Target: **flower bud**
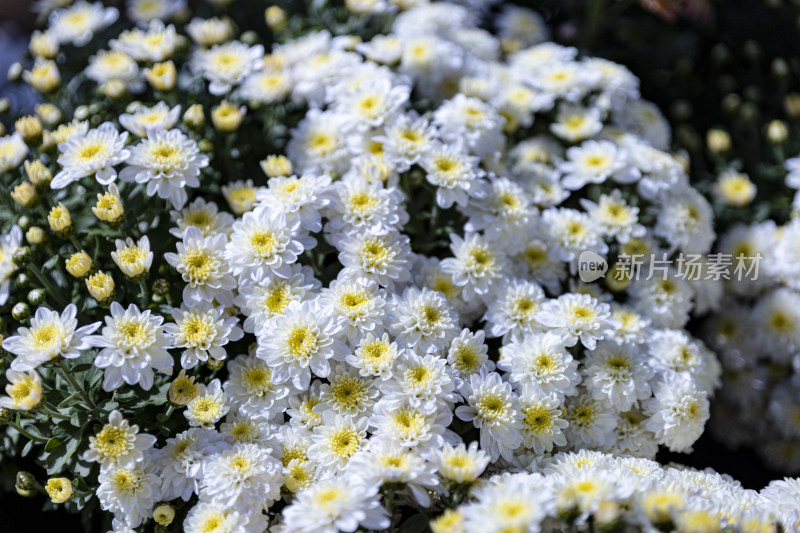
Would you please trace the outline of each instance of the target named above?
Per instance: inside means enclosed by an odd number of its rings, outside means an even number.
[[[84,105],[79,105],[81,106],[76,107],[73,115],[75,119],[80,120],[86,120],[89,115],[89,110],[88,106]]]
[[[93,267],[93,263],[91,257],[84,251],[83,250],[75,253],[65,261],[66,271],[75,278],[84,278],[90,273]]]
[[[20,471],[16,474],[15,485],[16,490],[19,495],[25,497],[32,497],[35,493],[36,481],[33,475],[26,471]]]
[[[43,161],[37,159],[33,161],[24,161],[24,167],[27,175],[32,184],[38,187],[44,187],[48,185],[52,179],[52,172],[41,162]]]
[[[287,16],[285,11],[277,5],[269,6],[265,11],[265,19],[269,28],[273,30],[281,30],[286,26],[287,20]]]
[[[2,114],[8,112],[10,108],[10,99],[7,97],[3,97],[5,98],[0,98],[0,114]]]
[[[183,116],[183,122],[190,127],[194,129],[199,129],[204,126],[205,122],[204,110],[202,104],[194,104],[187,109]]]
[[[800,93],[794,92],[789,94],[785,97],[783,106],[786,113],[790,118],[796,118],[800,117]]]
[[[60,203],[52,208],[48,216],[48,222],[52,231],[58,236],[63,238],[69,236],[75,228],[68,209],[61,203]]]
[[[210,356],[206,362],[206,367],[213,371],[217,371],[217,370],[221,369],[225,362],[224,360],[220,359],[216,359]]]
[[[594,513],[595,524],[600,531],[613,531],[620,521],[622,511],[620,507],[616,502],[609,500],[605,500],[600,502]]]
[[[214,147],[212,142],[207,139],[203,138],[198,141],[198,147],[202,153],[210,153],[213,151]]]
[[[293,168],[290,160],[285,155],[269,155],[266,159],[260,162],[261,167],[264,173],[269,177],[289,176],[292,174]]]
[[[227,101],[224,101],[212,110],[211,117],[215,128],[223,132],[231,132],[236,130],[240,125],[246,113],[246,107],[242,106],[238,108]]]
[[[97,204],[91,209],[96,217],[103,222],[113,227],[119,224],[123,219],[125,213],[118,190],[115,184],[111,184],[107,192],[103,194],[97,194]]]
[[[608,271],[604,278],[605,285],[613,292],[620,292],[626,289],[631,283],[632,272],[624,266],[616,262]]]
[[[706,143],[709,150],[715,154],[721,154],[730,150],[731,146],[731,139],[729,134],[725,131],[721,129],[712,129],[708,131],[706,138]]]
[[[15,320],[20,322],[30,317],[30,308],[27,303],[23,302],[17,302],[12,309],[12,317]]]
[[[14,187],[10,195],[12,199],[23,208],[29,208],[33,206],[37,200],[38,196],[34,187],[30,182],[25,181]]]
[[[27,264],[30,260],[32,255],[31,249],[27,246],[22,246],[15,251],[12,257],[12,261],[18,266],[22,266]]]
[[[162,91],[170,91],[175,87],[177,75],[176,69],[174,63],[170,60],[163,62],[154,64],[153,67],[144,70],[145,77],[150,85],[157,90]]]
[[[30,277],[27,273],[22,272],[18,274],[17,273],[16,283],[17,287],[22,288],[23,288],[30,284]]]
[[[29,50],[34,57],[41,57],[45,59],[53,59],[58,54],[59,48],[59,43],[57,38],[49,31],[42,32],[37,30],[32,33],[29,45]]]
[[[153,514],[153,518],[156,523],[162,526],[169,526],[173,521],[175,517],[175,511],[173,507],[168,503],[162,503],[155,507]]]
[[[779,120],[773,120],[768,124],[767,133],[767,137],[770,142],[774,144],[780,144],[786,141],[788,137],[788,130],[785,123]]]
[[[30,115],[18,119],[15,124],[15,130],[19,133],[23,140],[28,146],[35,147],[41,143],[42,137],[42,124],[40,119],[34,115]]]
[[[74,494],[74,488],[69,479],[62,477],[51,478],[46,482],[45,490],[53,503],[62,504],[70,500]]]
[[[31,226],[27,231],[25,235],[28,243],[34,246],[41,244],[46,241],[46,234],[44,230],[40,227],[36,226]]]
[[[90,295],[100,304],[108,304],[113,300],[115,293],[115,285],[112,277],[101,271],[99,271],[86,279],[85,282]]]
[[[240,35],[239,40],[244,43],[252,46],[258,43],[259,38],[256,32],[252,31],[245,31]]]
[[[62,120],[62,112],[56,105],[49,103],[42,103],[35,106],[35,111],[43,123],[51,127],[56,125]]]
[[[28,216],[24,215],[23,215],[18,218],[17,225],[23,230],[25,230],[30,227],[31,222]]]
[[[168,294],[170,288],[169,283],[165,278],[159,278],[153,281],[152,287],[153,293],[162,296]]]
[[[108,98],[114,100],[120,100],[128,95],[128,87],[122,80],[114,79],[102,84],[101,89],[102,93]]]
[[[19,79],[23,72],[23,68],[22,64],[18,62],[13,62],[10,66],[7,72],[7,77],[8,81],[14,82]]]
[[[22,75],[24,80],[35,89],[42,93],[49,93],[58,88],[61,84],[61,76],[55,62],[51,60],[43,60],[38,57],[31,71],[25,71]]]
[[[185,406],[197,395],[198,389],[195,383],[195,378],[187,376],[185,369],[182,369],[170,386],[168,392],[168,399],[173,405],[180,406]]]
[[[45,301],[46,297],[46,293],[45,289],[41,288],[31,289],[27,295],[27,299],[30,304],[38,307]]]

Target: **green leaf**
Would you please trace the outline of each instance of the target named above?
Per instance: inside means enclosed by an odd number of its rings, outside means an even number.
[[[397,529],[397,533],[420,533],[430,531],[429,524],[429,519],[427,515],[423,514],[417,514],[412,516],[407,520]]]
[[[49,439],[45,446],[45,451],[50,451],[59,446],[63,443],[62,442],[61,440],[55,437],[54,437],[50,439]]]

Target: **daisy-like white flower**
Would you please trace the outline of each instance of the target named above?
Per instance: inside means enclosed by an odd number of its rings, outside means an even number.
[[[230,241],[226,244],[225,256],[234,273],[242,280],[249,278],[256,280],[266,280],[272,275],[287,279],[291,271],[290,265],[296,262],[299,254],[315,245],[316,241],[301,230],[301,223],[299,219],[290,219],[281,211],[273,210],[266,206],[262,205],[253,211],[245,213],[243,217],[234,223]]]
[[[502,381],[499,374],[482,369],[481,373],[472,375],[462,386],[461,392],[469,405],[456,407],[455,415],[462,420],[472,421],[475,427],[480,429],[480,438],[481,448],[488,453],[493,462],[502,457],[511,462],[515,450],[522,444],[522,415],[518,398],[513,393],[509,384]]]
[[[587,352],[583,370],[585,375],[584,384],[594,399],[603,402],[619,412],[627,411],[634,406],[638,406],[639,401],[649,398],[651,394],[651,388],[649,382],[653,375],[653,371],[641,353],[629,345],[623,344],[618,344],[608,341],[601,341],[594,350]]]
[[[577,270],[577,256],[584,251],[592,251],[601,255],[607,253],[608,247],[604,242],[599,228],[587,214],[574,209],[564,208],[549,208],[542,213],[542,225],[547,228],[547,239],[551,256],[561,261],[570,262],[570,268],[573,273]]]
[[[199,362],[208,361],[209,357],[219,361],[223,360],[227,357],[227,352],[224,346],[230,342],[241,339],[245,333],[237,326],[238,318],[234,317],[223,316],[225,309],[221,307],[202,306],[204,307],[191,307],[173,308],[171,313],[175,321],[164,326],[164,332],[172,338],[172,348],[184,349],[181,358],[181,367],[188,369],[194,368]]]
[[[192,67],[210,81],[209,92],[217,96],[227,94],[233,86],[238,84],[249,74],[261,68],[263,64],[261,60],[264,54],[264,49],[262,45],[249,46],[239,41],[232,41],[227,43],[213,46],[209,49],[200,49],[196,50],[192,59]]]
[[[408,349],[396,362],[392,378],[377,384],[382,393],[387,404],[400,404],[407,402],[413,407],[417,408],[427,413],[435,412],[443,407],[450,408],[456,399],[454,371],[446,365],[446,360],[433,354],[419,355]]]
[[[510,372],[509,381],[521,384],[523,394],[538,393],[555,395],[560,399],[575,394],[576,388],[581,378],[577,371],[577,363],[566,349],[562,337],[553,331],[540,334],[530,335],[503,347],[502,356],[497,364],[498,368]]]
[[[111,256],[118,268],[122,271],[124,275],[131,279],[138,279],[147,275],[151,267],[154,255],[150,249],[149,238],[145,235],[135,242],[130,237],[125,240],[117,239],[115,241],[116,250],[111,253]]]
[[[516,338],[540,331],[542,327],[535,318],[545,298],[544,291],[536,283],[514,278],[500,286],[496,298],[490,300],[484,319],[486,320],[488,333],[492,337],[506,336],[511,339]]]
[[[156,437],[148,434],[138,434],[138,425],[131,425],[123,417],[120,411],[114,409],[109,416],[109,422],[94,436],[89,438],[89,448],[83,455],[84,460],[98,462],[105,469],[114,466],[128,466],[142,462],[144,452],[153,447],[156,442]]]
[[[172,373],[173,361],[167,349],[171,345],[163,329],[163,317],[152,315],[150,310],[140,311],[136,304],[130,304],[126,310],[117,302],[111,302],[110,315],[105,318],[105,324],[100,335],[93,335],[87,338],[88,344],[101,349],[94,361],[95,366],[104,369],[103,389],[110,392],[124,383],[130,385],[138,384],[147,391],[152,387],[155,370],[168,375]]]
[[[392,311],[394,319],[390,324],[391,331],[396,337],[398,344],[421,353],[430,353],[440,351],[449,345],[458,330],[458,316],[451,308],[446,299],[441,293],[423,287],[422,291],[412,287],[404,290],[402,296],[394,295],[392,303]]]
[[[230,408],[227,396],[223,392],[219,379],[214,379],[207,386],[203,385],[198,385],[197,395],[186,405],[184,415],[188,421],[190,426],[199,426],[207,429],[211,428],[225,416],[229,412]]]
[[[539,454],[552,451],[553,446],[565,446],[567,441],[563,431],[569,424],[562,416],[561,404],[556,396],[537,393],[531,393],[520,397],[520,410],[522,414],[522,426],[521,430],[524,447],[533,449],[535,453]]]
[[[91,334],[101,326],[99,322],[78,328],[77,311],[75,304],[68,304],[61,313],[42,307],[38,308],[28,327],[19,328],[16,335],[5,338],[2,343],[2,348],[17,356],[11,363],[11,369],[22,372],[30,371],[42,364],[60,356],[69,359],[80,357],[82,351],[91,347]]]
[[[412,88],[404,83],[394,83],[386,77],[377,77],[365,81],[354,90],[342,91],[335,96],[333,109],[347,116],[355,129],[363,131],[381,126],[387,118],[391,117],[408,99]]]
[[[351,344],[357,343],[360,338],[368,333],[379,333],[384,320],[385,294],[375,281],[361,277],[354,277],[347,279],[338,279],[331,282],[330,287],[321,291],[320,302],[329,309],[332,314],[345,318],[345,335]]]
[[[5,386],[5,391],[8,396],[0,396],[0,407],[7,409],[26,411],[33,409],[39,405],[43,397],[41,379],[38,373],[34,369],[27,372],[22,372],[11,369],[6,371],[6,378],[9,383]]]
[[[555,122],[550,125],[550,131],[558,137],[572,143],[583,141],[585,139],[592,137],[601,131],[603,127],[601,110],[596,107],[585,107],[568,104],[559,106]]]
[[[493,106],[484,102],[477,98],[460,93],[451,99],[441,104],[434,114],[433,124],[438,128],[441,138],[449,143],[465,141],[470,152],[480,156],[489,156],[499,151],[503,141],[502,129],[504,120]]]
[[[149,107],[143,105],[138,107],[131,113],[121,114],[119,117],[119,122],[126,130],[139,137],[146,137],[158,131],[165,130],[170,130],[177,122],[180,116],[181,106],[178,105],[170,109],[166,103],[162,102],[158,102],[155,106]]]
[[[322,413],[322,423],[313,429],[312,443],[307,452],[310,459],[318,463],[320,468],[325,472],[334,473],[343,471],[347,465],[350,458],[367,444],[367,435],[368,419],[364,417],[356,419],[348,415],[336,414],[332,409]]]
[[[89,63],[85,70],[86,76],[99,84],[103,84],[110,81],[121,81],[133,92],[137,92],[141,90],[142,86],[142,82],[139,76],[139,69],[135,59],[123,52],[118,50],[106,50],[99,52],[90,58]]]
[[[329,384],[322,384],[320,391],[320,402],[313,410],[322,413],[329,409],[340,415],[358,416],[371,408],[379,394],[377,389],[373,386],[371,378],[360,376],[356,370],[345,364],[339,364],[333,370],[328,377]]]
[[[580,395],[567,398],[566,403],[565,417],[569,424],[565,431],[569,443],[576,449],[609,446],[613,445],[616,438],[614,431],[619,422],[618,417],[600,402],[594,400],[587,394]]]
[[[278,437],[276,433],[279,426],[264,422],[264,419],[250,417],[237,413],[229,413],[226,417],[224,422],[220,425],[220,433],[226,440],[235,443],[249,443],[274,449],[277,444]]]
[[[19,133],[15,131],[13,134],[0,137],[0,171],[5,172],[18,168],[23,162],[28,152],[28,148]]]
[[[55,175],[50,183],[51,189],[61,189],[84,177],[94,175],[99,183],[107,186],[117,179],[117,172],[113,167],[129,159],[131,152],[125,148],[125,143],[128,136],[128,132],[119,133],[111,122],[107,122],[94,129],[90,130],[84,135],[75,135],[65,142],[59,144],[59,152],[58,163],[62,166],[62,170]]]
[[[645,424],[646,428],[654,433],[659,443],[665,444],[671,451],[682,452],[689,451],[692,445],[700,436],[709,417],[709,403],[706,393],[698,389],[691,377],[683,374],[672,373],[667,375],[665,380],[657,384],[654,388],[654,397],[646,404],[646,410],[652,414]]]
[[[680,248],[683,252],[690,254],[704,254],[709,251],[716,237],[713,227],[713,211],[708,201],[695,190],[687,187],[679,192],[668,194],[660,206],[654,231],[656,236],[663,237],[670,245],[672,249]]]
[[[340,251],[339,260],[345,267],[344,277],[356,277],[361,276],[374,280],[388,291],[394,291],[396,284],[401,284],[409,280],[410,276],[409,271],[411,260],[410,240],[408,236],[395,232],[391,232],[381,235],[375,235],[368,233],[355,232],[332,239],[334,244]]]
[[[403,195],[397,188],[385,188],[379,183],[371,183],[361,179],[345,179],[335,183],[331,192],[331,201],[328,211],[329,221],[325,228],[333,233],[355,231],[368,231],[373,234],[379,234],[399,230],[408,222],[409,216],[403,208]]]
[[[148,0],[128,0],[127,5],[126,14],[129,19],[137,23],[147,23],[159,20],[168,20],[174,16],[182,10],[186,8],[186,0],[162,0],[158,1]]]
[[[202,197],[198,197],[187,206],[180,211],[174,210],[170,212],[171,219],[176,223],[176,227],[170,228],[170,234],[178,238],[182,238],[185,231],[188,227],[196,227],[205,237],[221,233],[228,233],[234,222],[234,217],[229,213],[219,211],[215,202],[206,202]]]
[[[260,204],[268,206],[272,209],[279,209],[285,213],[288,219],[299,218],[303,229],[309,231],[316,232],[322,229],[320,210],[330,203],[326,193],[331,182],[330,176],[324,175],[305,174],[300,177],[294,176],[280,176],[270,178],[267,188],[258,191],[256,197]]]
[[[312,372],[319,377],[327,377],[331,371],[329,359],[344,360],[348,348],[338,337],[344,325],[343,319],[326,313],[317,301],[300,303],[294,302],[290,303],[284,314],[273,318],[271,329],[262,331],[256,355],[268,363],[273,370],[274,379],[280,384],[290,379],[296,388],[302,390],[308,388]]]
[[[348,355],[345,360],[350,365],[358,370],[360,375],[379,377],[383,380],[389,379],[392,375],[392,367],[395,360],[400,354],[397,343],[391,341],[387,333],[383,333],[380,337],[367,333],[360,341],[353,354]]]
[[[196,227],[191,226],[186,228],[183,235],[183,241],[176,244],[177,254],[172,252],[164,254],[165,260],[181,274],[183,281],[187,283],[183,290],[183,300],[186,305],[199,305],[204,302],[210,303],[216,301],[227,306],[233,304],[232,290],[237,287],[236,279],[232,275],[224,258],[225,246],[227,242],[227,236],[223,233],[206,236]]]
[[[208,156],[201,154],[196,142],[177,129],[167,131],[163,130],[154,132],[131,149],[130,158],[127,162],[128,166],[120,172],[120,180],[146,184],[146,191],[149,196],[157,195],[161,198],[168,199],[176,209],[181,209],[188,199],[186,187],[198,187],[200,183],[198,177],[202,169],[208,166]]]
[[[479,373],[481,369],[485,367],[489,370],[494,370],[494,364],[488,357],[488,347],[485,343],[485,332],[481,330],[473,332],[465,328],[459,335],[453,339],[447,354],[447,363],[458,371],[459,378],[465,379],[474,374]]]
[[[386,160],[396,166],[399,172],[405,171],[413,164],[417,163],[427,150],[435,136],[435,128],[424,118],[419,117],[411,111],[411,113],[398,115],[384,126],[384,134],[375,139],[382,143]]]
[[[440,262],[442,270],[452,275],[454,283],[462,288],[465,299],[475,296],[482,297],[490,292],[508,271],[509,266],[506,256],[496,245],[485,237],[477,233],[469,233],[463,238],[455,234],[451,234],[451,247],[454,257],[445,259]]]
[[[290,417],[289,421],[291,426],[305,430],[309,430],[322,423],[322,415],[314,411],[314,407],[320,403],[320,388],[321,382],[314,379],[304,393],[294,396],[289,397],[290,408],[286,410],[286,414]]]
[[[617,188],[609,195],[601,195],[598,204],[583,198],[579,201],[593,221],[600,226],[601,232],[607,236],[613,236],[621,243],[626,243],[632,238],[643,237],[646,233],[646,228],[638,223],[638,208],[627,204]]]
[[[436,198],[438,206],[446,209],[451,207],[455,203],[464,209],[467,205],[471,196],[479,198],[485,196],[485,188],[481,178],[484,173],[478,166],[478,158],[467,154],[461,150],[460,145],[433,143],[422,157],[419,163],[426,172],[426,179],[437,188]]]
[[[426,454],[438,450],[444,442],[458,442],[458,437],[447,428],[453,420],[452,412],[448,406],[432,412],[426,412],[411,405],[406,401],[379,401],[374,407],[372,414],[369,418],[369,422],[374,439],[384,440],[396,443],[404,447],[413,448],[420,453]]]
[[[640,175],[635,167],[628,163],[626,154],[610,141],[600,140],[602,141],[587,141],[578,147],[572,147],[567,150],[567,156],[568,160],[559,165],[559,169],[563,172],[562,185],[571,190],[577,190],[589,183],[601,183],[612,177],[617,181],[623,183],[630,183],[636,180]]]
[[[606,337],[610,337],[619,325],[610,319],[610,306],[605,303],[601,303],[587,294],[568,293],[543,303],[537,318],[539,322],[550,328],[561,336],[567,346],[573,346],[579,341],[590,350],[595,348],[596,342]]]
[[[101,471],[98,477],[99,486],[96,492],[101,508],[114,513],[116,522],[132,528],[139,526],[141,522],[151,517],[153,509],[156,503],[161,500],[160,480],[151,461],[145,460],[134,465],[112,466]]]
[[[473,441],[467,446],[463,443],[456,446],[446,444],[433,455],[432,462],[437,466],[439,474],[444,478],[459,483],[470,483],[480,476],[490,462],[490,456],[483,451],[478,449],[478,441]]]
[[[199,484],[206,466],[206,458],[229,448],[229,445],[219,433],[201,428],[191,428],[167,439],[165,446],[157,451],[156,464],[162,480],[161,490],[163,500],[168,501],[179,497],[185,501],[189,500],[193,494],[199,494]]]
[[[242,97],[250,101],[256,101],[265,104],[271,104],[283,101],[288,96],[292,89],[292,82],[291,71],[288,69],[267,69],[255,72],[246,77],[242,83],[241,92]]]
[[[496,484],[487,484],[478,488],[474,492],[475,501],[460,508],[463,514],[465,531],[485,531],[489,533],[497,533],[508,531],[538,532],[543,521],[557,510],[556,499],[549,481],[533,476],[519,475],[508,477]]]
[[[320,481],[297,494],[293,502],[283,510],[285,533],[336,533],[340,532],[350,533],[356,531],[359,526],[370,529],[378,530],[387,528],[390,524],[389,516],[385,509],[381,506],[377,483],[368,484],[354,476],[347,475]]]
[[[84,0],[80,0],[66,9],[58,9],[49,14],[48,29],[60,43],[69,43],[79,47],[86,44],[92,39],[93,33],[102,30],[117,20],[119,13],[117,9],[112,7],[105,8],[100,1],[90,4]]]
[[[286,399],[290,392],[290,388],[285,384],[277,384],[273,379],[273,372],[266,362],[252,355],[240,355],[228,363],[229,378],[224,384],[224,390],[231,404],[237,408],[244,415],[255,418],[272,419],[278,414],[282,415],[288,403]]]
[[[201,498],[226,508],[233,508],[243,513],[256,512],[268,507],[280,497],[280,488],[283,484],[281,463],[269,454],[271,449],[248,443],[238,443],[229,450],[221,452],[208,458],[205,467],[200,492]]]
[[[149,25],[138,28],[122,31],[116,39],[112,39],[109,43],[112,49],[123,51],[138,61],[147,62],[160,62],[171,58],[178,44],[178,36],[174,25],[166,26],[162,20],[157,18],[150,21]]]
[[[183,530],[187,533],[204,533],[212,531],[227,532],[239,532],[252,531],[257,528],[266,529],[266,523],[260,523],[265,521],[267,517],[247,513],[243,514],[232,508],[227,508],[208,501],[200,501],[190,509],[183,524]]]
[[[305,117],[292,132],[292,136],[287,146],[286,153],[290,160],[297,165],[301,172],[337,173],[342,174],[346,171],[349,165],[349,151],[347,147],[346,123],[347,116],[329,111],[325,112],[318,109],[312,108]]]

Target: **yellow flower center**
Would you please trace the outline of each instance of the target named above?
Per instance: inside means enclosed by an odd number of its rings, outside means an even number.
[[[57,325],[52,323],[48,323],[35,328],[31,328],[31,336],[35,347],[43,351],[49,350],[55,347],[61,336],[61,328]]]
[[[212,259],[206,251],[197,249],[187,251],[183,258],[185,271],[193,281],[200,283],[205,282],[213,272],[214,268]]]
[[[188,345],[196,347],[207,346],[214,339],[216,332],[211,320],[203,316],[197,315],[192,315],[185,320],[182,325],[181,333]]]
[[[119,491],[131,493],[137,490],[142,480],[140,475],[132,471],[124,469],[119,469],[113,474],[112,481]]]
[[[338,456],[347,458],[354,454],[360,448],[360,438],[357,432],[348,428],[342,428],[332,435],[330,439],[330,449]]]
[[[275,234],[268,232],[263,231],[254,233],[251,237],[250,244],[254,254],[263,259],[269,257],[275,252]]]
[[[293,329],[288,338],[288,348],[291,355],[297,359],[307,359],[313,354],[317,347],[318,339],[308,326],[303,326]]]
[[[507,406],[501,397],[495,394],[488,393],[490,394],[484,394],[478,401],[476,406],[479,414],[484,420],[491,421],[495,420],[505,415],[507,410]]]
[[[539,435],[550,431],[552,424],[552,416],[549,410],[543,405],[539,405],[537,406],[533,406],[523,409],[524,418],[523,419],[523,425],[526,431]]]
[[[153,162],[162,169],[168,170],[178,168],[181,164],[183,159],[181,151],[176,147],[165,142],[161,142],[159,143],[155,143],[150,147],[149,155]]]
[[[246,369],[242,375],[242,381],[250,393],[260,396],[270,391],[272,383],[271,380],[271,369],[263,366],[259,366]]]
[[[206,423],[212,422],[218,419],[223,406],[210,395],[205,395],[193,401],[191,409],[195,417],[200,421]]]
[[[124,342],[125,343],[132,346],[139,346],[145,343],[147,339],[147,331],[143,324],[137,320],[124,320],[118,324],[117,328]]]
[[[363,403],[367,397],[364,384],[361,380],[354,378],[344,378],[331,385],[331,393],[334,402],[344,409],[349,410],[355,409]]]
[[[119,427],[110,425],[106,425],[96,436],[94,445],[97,451],[101,456],[111,458],[116,458],[123,454],[128,450],[131,443],[128,433],[123,429]]]
[[[81,162],[85,164],[91,163],[99,160],[107,156],[107,148],[104,143],[96,142],[86,142],[76,151],[75,156]]]

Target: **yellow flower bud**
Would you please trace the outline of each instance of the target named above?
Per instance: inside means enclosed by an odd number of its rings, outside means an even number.
[[[45,490],[50,497],[53,503],[64,503],[70,500],[74,494],[74,488],[69,479],[62,477],[51,478],[46,482]]]
[[[66,237],[73,231],[74,225],[68,210],[62,203],[60,203],[52,208],[48,216],[48,222],[52,231],[56,233],[59,237]]]
[[[269,177],[290,176],[292,173],[293,168],[290,160],[285,155],[269,155],[266,159],[260,162],[261,167],[264,173]]]
[[[222,193],[235,215],[240,215],[252,209],[256,202],[256,190],[251,180],[244,182],[238,182],[222,187]]]
[[[783,121],[777,120],[773,120],[768,124],[767,133],[767,137],[770,142],[774,144],[782,144],[788,137],[788,130],[786,125]]]
[[[164,503],[157,505],[153,512],[153,518],[155,522],[162,526],[169,526],[173,522],[175,515],[175,511],[173,507],[168,503]]]
[[[36,146],[41,142],[42,136],[42,124],[40,119],[32,114],[18,119],[15,124],[15,128],[22,138],[24,142],[30,146]]]
[[[796,118],[800,117],[800,93],[794,92],[787,95],[784,100],[784,109],[788,116],[792,118]]]
[[[713,194],[725,204],[730,206],[741,207],[750,204],[756,194],[757,190],[756,186],[749,178],[747,174],[741,173],[734,171],[727,171],[719,176],[712,189]]]
[[[719,129],[712,129],[708,131],[706,138],[706,143],[710,152],[717,154],[721,154],[730,150],[731,146],[731,140],[730,135],[726,131]]]
[[[205,119],[203,107],[201,104],[194,104],[187,109],[183,117],[183,122],[187,125],[195,129],[201,128],[205,123]]]
[[[118,100],[123,98],[128,95],[128,86],[121,80],[115,79],[107,82],[102,85],[101,90],[106,97],[113,100]]]
[[[174,64],[170,59],[169,61],[154,64],[152,68],[144,70],[145,77],[150,85],[157,90],[162,91],[170,91],[175,87],[177,75],[176,69]]]
[[[84,278],[90,273],[93,267],[93,263],[91,257],[84,251],[83,250],[75,253],[65,261],[66,271],[75,278]]]
[[[227,101],[224,101],[213,109],[211,115],[214,126],[217,129],[224,132],[231,132],[236,130],[240,125],[246,113],[246,107],[242,106],[238,108]]]
[[[631,284],[633,272],[631,272],[630,268],[624,267],[618,263],[609,269],[604,278],[605,285],[613,292],[620,292],[626,289]]]
[[[29,49],[32,55],[36,57],[41,57],[45,59],[53,59],[58,54],[59,48],[59,44],[57,38],[50,32],[42,32],[37,30],[32,33],[29,45]]]
[[[287,16],[285,11],[277,5],[269,6],[265,11],[265,19],[268,26],[273,30],[279,30],[285,28],[287,21]]]
[[[42,243],[46,240],[46,234],[44,230],[40,227],[36,226],[32,226],[27,230],[26,235],[26,239],[30,245],[38,245]]]
[[[438,517],[430,522],[430,527],[433,533],[453,533],[465,531],[463,526],[464,516],[456,510],[450,509],[445,509],[445,511]]]
[[[37,199],[37,194],[33,185],[29,181],[24,181],[15,187],[10,194],[13,200],[22,207],[29,208],[33,206]]]
[[[111,184],[108,191],[103,194],[97,194],[97,204],[91,209],[99,220],[112,226],[119,224],[122,220],[125,213],[118,190],[115,184]]]
[[[52,174],[48,168],[41,162],[43,161],[37,159],[33,161],[24,161],[24,167],[27,175],[32,184],[38,187],[43,187],[48,185],[52,179]]]
[[[62,117],[62,112],[58,107],[50,103],[43,103],[35,105],[35,111],[44,124],[52,127],[59,123]]]
[[[86,279],[85,282],[90,295],[99,303],[104,304],[110,303],[113,299],[115,294],[115,285],[112,277],[101,271],[99,271]]]
[[[186,372],[183,368],[170,386],[168,392],[168,398],[171,403],[177,406],[183,406],[189,403],[196,396],[198,392],[194,377],[186,376]]]
[[[37,58],[32,71],[25,71],[22,75],[24,80],[35,89],[42,93],[50,93],[59,87],[61,83],[60,73],[54,61]]]

